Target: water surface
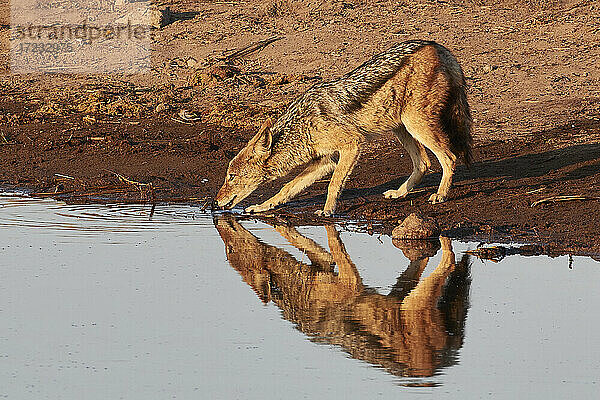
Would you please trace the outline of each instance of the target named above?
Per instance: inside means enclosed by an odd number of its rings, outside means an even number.
[[[434,242],[413,244],[394,242],[388,237],[348,231],[338,226],[303,227],[238,220],[226,215],[213,217],[189,206],[112,205],[73,206],[51,201],[0,196],[0,399],[49,399],[282,398],[478,398],[595,398],[599,392],[600,354],[598,309],[600,305],[600,264],[588,258],[575,257],[570,268],[568,257],[509,257],[498,263],[484,263],[464,253],[476,245],[443,239]]]

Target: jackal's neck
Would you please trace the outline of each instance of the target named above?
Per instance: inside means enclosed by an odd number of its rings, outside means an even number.
[[[273,138],[273,144],[270,157],[265,162],[265,169],[267,174],[267,178],[271,180],[285,176],[291,172],[296,167],[306,164],[312,159],[310,146],[308,142],[308,137],[298,129],[286,130]]]

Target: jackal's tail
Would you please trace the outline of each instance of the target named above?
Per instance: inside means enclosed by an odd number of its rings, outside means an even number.
[[[473,141],[471,132],[472,128],[472,119],[469,105],[467,101],[466,90],[466,85],[462,76],[461,83],[453,85],[450,91],[447,104],[445,108],[442,112],[442,122],[444,129],[448,135],[450,140],[451,150],[456,156],[461,157],[466,165],[470,166],[472,162],[472,145]]]

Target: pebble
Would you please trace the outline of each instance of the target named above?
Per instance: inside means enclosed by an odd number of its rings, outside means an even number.
[[[392,231],[392,238],[399,239],[420,239],[435,238],[439,236],[440,230],[438,223],[433,219],[420,216],[413,212]]]

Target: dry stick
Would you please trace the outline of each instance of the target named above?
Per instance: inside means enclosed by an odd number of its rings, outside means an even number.
[[[69,194],[74,192],[74,190],[67,190],[69,191],[55,192],[45,192],[31,193],[30,196],[33,197],[51,197],[65,194]]]
[[[578,200],[600,200],[600,197],[590,196],[551,196],[553,197],[544,198],[536,201],[531,204],[531,207],[534,207],[540,204],[550,202],[558,202]]]
[[[72,197],[83,197],[103,194],[127,192],[129,189],[125,189],[116,187],[102,187],[98,188],[90,188],[90,190],[96,190],[92,192],[77,192],[74,190],[70,190],[58,192],[43,192],[31,193],[30,196],[35,197],[51,197],[55,196],[68,194]]]
[[[267,39],[261,40],[236,50],[232,53],[228,55],[222,55],[213,59],[208,61],[204,66],[206,68],[210,67],[220,62],[229,63],[237,59],[239,59],[258,51],[262,50],[268,45],[276,41],[280,40],[284,38],[284,36],[275,36]],[[225,53],[229,50],[226,50],[222,53]]]
[[[186,121],[177,118],[171,117],[171,121],[172,120],[176,122],[182,123],[184,124],[193,125],[193,123]]]
[[[120,174],[113,171],[107,170],[113,174],[122,182],[131,185],[135,187],[139,190],[141,198],[145,198],[147,194],[149,190],[151,199],[154,199],[154,190],[152,183],[144,183],[132,180]]]
[[[97,190],[93,192],[88,192],[76,193],[72,194],[72,197],[86,197],[99,195],[115,193],[122,193],[130,191],[128,189],[120,188],[108,188],[101,190]]]
[[[101,120],[97,120],[94,122],[98,123],[111,124],[120,124],[139,125],[140,123],[140,121],[117,121]]]
[[[201,206],[200,211],[203,212],[210,206],[211,206],[211,210],[212,212],[212,207],[213,199],[209,197],[206,197],[205,200],[206,200],[204,204]]]
[[[71,176],[66,175],[57,173],[56,173],[53,175],[59,178],[69,179],[71,180],[75,180],[77,179]]]
[[[160,202],[169,203],[185,203],[198,201],[202,201],[206,200],[206,197],[202,198],[194,197],[168,197],[164,198],[160,198],[158,201]]]
[[[278,40],[283,39],[283,37],[272,37],[267,39],[256,42],[237,50],[230,54],[226,56],[222,56],[217,58],[214,62],[210,63],[209,66],[221,61],[225,62],[229,62],[246,56],[257,51],[261,50],[268,45]]]
[[[504,196],[505,199],[517,197],[523,196],[525,194],[532,194],[543,190],[546,188],[541,188],[534,190],[523,193],[521,192]]]
[[[525,193],[527,194],[532,194],[537,192],[542,191],[546,189],[545,187],[540,187],[540,188],[528,191],[528,192]]]

